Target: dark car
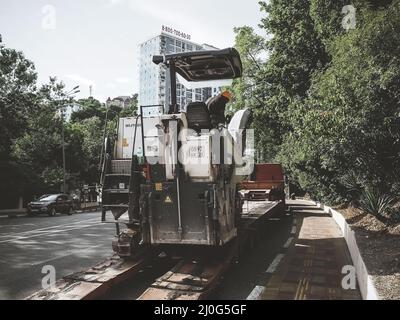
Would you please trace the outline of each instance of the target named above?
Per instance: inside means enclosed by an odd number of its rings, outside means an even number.
[[[73,201],[68,195],[64,194],[53,194],[49,195],[45,195],[41,197],[36,201],[28,203],[28,214],[30,215],[42,213],[46,213],[50,216],[54,216],[58,213],[64,213],[72,216],[73,210]]]

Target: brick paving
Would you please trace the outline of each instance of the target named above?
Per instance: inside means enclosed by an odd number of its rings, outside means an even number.
[[[341,273],[343,266],[352,264],[345,240],[339,227],[331,217],[315,206],[303,201],[291,201],[287,204],[291,207],[295,219],[296,233],[292,242],[279,265],[271,275],[263,293],[259,298],[263,300],[343,300],[362,299],[358,288],[346,290],[341,287],[342,280],[345,275]]]

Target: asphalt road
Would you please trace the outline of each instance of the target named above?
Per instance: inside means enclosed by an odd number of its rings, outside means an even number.
[[[114,224],[104,224],[100,222],[100,212],[75,214],[71,216],[58,214],[54,217],[49,217],[45,215],[34,217],[23,217],[14,219],[0,218],[0,299],[22,299],[36,291],[41,289],[42,278],[46,275],[42,271],[43,266],[49,265],[54,266],[56,273],[56,279],[90,266],[112,255],[111,242],[115,232]]]
[[[0,299],[22,299],[36,291],[40,290],[43,277],[42,268],[48,265],[54,266],[56,273],[56,279],[91,266],[112,255],[111,242],[115,232],[114,224],[101,224],[100,219],[100,212],[76,214],[69,216],[59,214],[55,217],[49,217],[45,215],[31,218],[27,217],[13,219],[5,218],[0,218]],[[265,282],[265,271],[287,239],[290,232],[292,217],[280,211],[275,215],[267,217],[262,228],[262,234],[256,246],[241,256],[238,264],[232,266],[225,276],[218,289],[210,298],[215,299],[245,299],[255,286],[261,282]],[[153,280],[165,272],[164,267],[168,265],[172,266],[173,262],[167,257],[162,265],[157,261],[152,268],[144,270],[142,276],[135,279],[134,283],[129,281],[122,285],[108,298],[113,299],[135,299],[139,293],[151,284]],[[250,212],[256,209],[250,208]]]
[[[256,286],[261,284],[264,285],[269,279],[270,275],[266,273],[267,268],[281,251],[283,246],[290,236],[290,231],[293,219],[292,215],[283,211],[279,211],[272,215],[267,214],[267,219],[264,220],[260,229],[258,239],[253,247],[241,253],[239,259],[227,272],[216,290],[209,298],[212,300],[245,300]]]

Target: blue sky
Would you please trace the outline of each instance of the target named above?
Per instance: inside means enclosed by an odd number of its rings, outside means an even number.
[[[68,89],[80,84],[81,92],[77,97],[87,97],[89,93],[89,85],[93,86],[94,96],[103,101],[109,96],[128,95],[138,92],[138,45],[147,39],[160,33],[162,25],[166,25],[191,35],[194,42],[211,44],[221,48],[232,46],[234,42],[233,27],[247,25],[253,26],[258,32],[263,33],[257,27],[262,15],[259,9],[258,0],[171,0],[167,1],[153,0],[138,1],[134,0],[0,0],[0,32],[6,46],[22,50],[28,58],[35,63],[40,83],[47,82],[48,76],[55,76],[66,84]]]

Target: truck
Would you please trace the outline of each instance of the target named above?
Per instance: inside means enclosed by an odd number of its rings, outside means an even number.
[[[279,164],[263,163],[261,164],[256,164],[253,173],[249,177],[249,179],[242,182],[240,186],[240,192],[243,200],[252,201],[268,200],[269,201],[282,201],[285,205],[285,181],[283,167]]]
[[[239,53],[233,47],[221,50],[187,52],[161,56],[153,56],[153,63],[169,70],[171,89],[171,103],[166,113],[160,106],[140,106],[140,113],[135,117],[119,119],[117,134],[105,140],[105,154],[102,164],[102,221],[107,223],[106,214],[110,210],[114,219],[108,222],[116,223],[116,236],[112,245],[115,252],[122,257],[133,257],[150,247],[162,245],[167,247],[184,246],[214,248],[222,248],[237,237],[242,208],[237,186],[249,173],[250,160],[245,160],[248,156],[242,143],[243,135],[250,121],[251,111],[246,108],[238,111],[229,119],[223,115],[227,95],[222,94],[218,97],[207,102],[197,101],[188,102],[185,107],[177,104],[177,76],[181,77],[180,81],[200,83],[204,81],[231,80],[242,77],[242,64]],[[221,159],[216,159],[221,155],[226,155]],[[120,231],[120,223],[124,229]]]

